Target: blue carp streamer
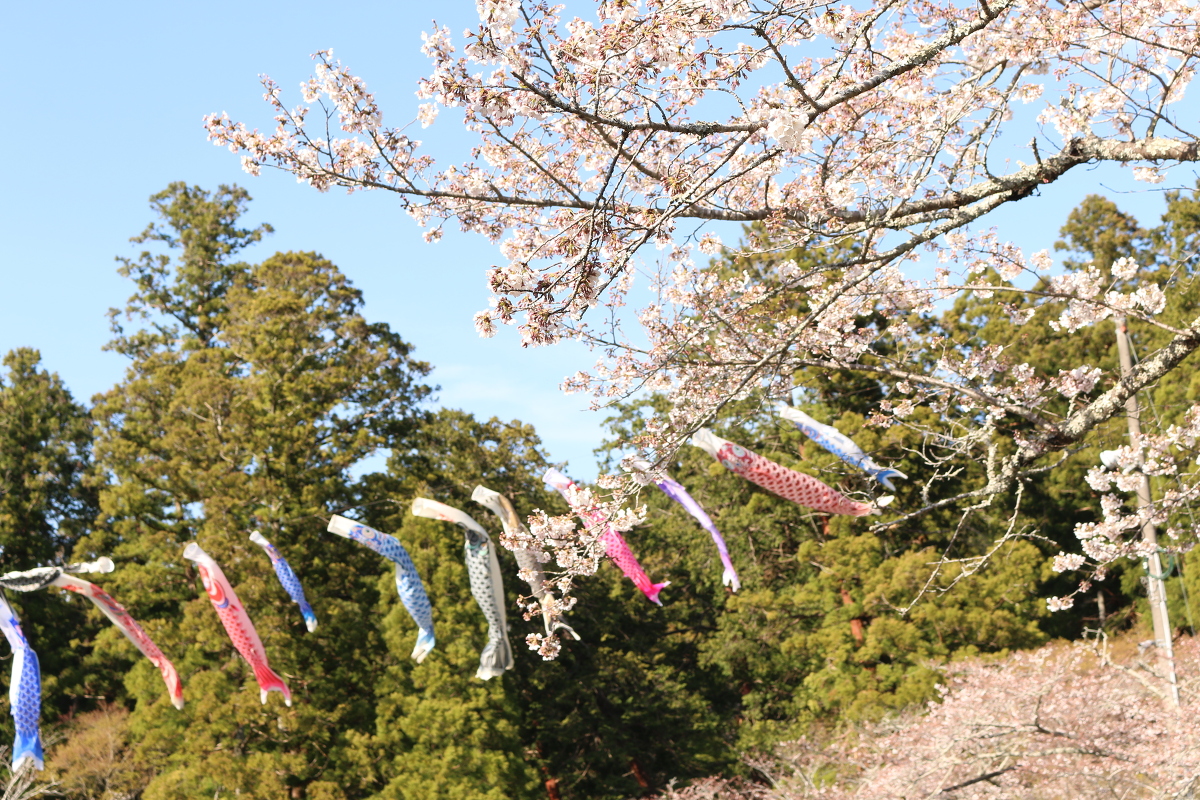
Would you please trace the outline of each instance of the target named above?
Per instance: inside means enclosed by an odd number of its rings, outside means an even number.
[[[352,540],[382,555],[396,564],[396,584],[400,599],[419,628],[418,638],[412,656],[419,664],[435,646],[435,640],[431,606],[418,573],[408,553],[397,539],[348,518],[334,515],[328,525],[328,531]]]
[[[288,563],[275,547],[260,532],[255,532],[250,535],[250,540],[264,549],[269,556],[280,583],[294,603],[298,605],[309,632],[315,632],[318,622],[316,615],[307,601],[302,587],[297,577]]]
[[[892,477],[907,478],[905,474],[895,469],[880,467],[856,444],[847,436],[831,426],[818,422],[800,410],[781,402],[776,406],[780,416],[791,421],[810,439],[840,459],[868,473],[890,491],[896,491],[890,480]]]
[[[0,628],[12,647],[14,653],[10,689],[10,710],[14,719],[16,735],[13,750],[12,766],[14,770],[26,759],[31,759],[37,770],[43,769],[43,752],[39,728],[40,706],[40,669],[38,659],[22,631],[17,616],[4,598],[0,595]]]

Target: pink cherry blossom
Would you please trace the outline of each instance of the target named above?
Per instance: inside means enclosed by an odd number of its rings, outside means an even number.
[[[1194,79],[1200,11],[1189,0],[986,0],[976,3],[927,0],[836,6],[814,0],[657,0],[653,2],[476,0],[479,25],[457,38],[444,26],[422,37],[431,72],[417,86],[421,106],[384,115],[365,81],[327,50],[318,52],[295,107],[269,76],[260,78],[274,124],[262,132],[221,113],[203,119],[210,141],[239,155],[248,173],[274,167],[319,190],[385,191],[437,242],[449,224],[493,242],[503,263],[485,270],[493,299],[472,321],[482,337],[516,324],[523,347],[577,338],[598,356],[564,381],[563,390],[590,393],[597,407],[647,391],[662,393],[669,408],[626,445],[661,463],[735,400],[787,396],[798,373],[853,370],[878,380],[884,394],[869,424],[907,426],[925,436],[922,506],[900,512],[899,520],[939,508],[1008,503],[1016,521],[1024,480],[1088,444],[1135,392],[1160,382],[1200,346],[1200,318],[1173,327],[1160,318],[1178,287],[1135,279],[1133,262],[1056,273],[1047,250],[1027,254],[990,226],[993,212],[1102,162],[1130,165],[1139,181],[1160,182],[1177,165],[1200,161],[1200,143],[1178,106]],[[1167,333],[1166,343],[1121,377],[1081,363],[1048,376],[1013,350],[913,324],[967,295],[992,300],[1016,323],[1045,325],[1064,338],[1117,316]],[[1180,424],[1147,431],[1145,469],[1168,480],[1150,508],[1130,512],[1123,498],[1077,530],[1082,552],[1099,571],[1112,559],[1139,555],[1137,530],[1143,522],[1169,523],[1184,547],[1197,536],[1183,516],[1200,497],[1200,478],[1193,467],[1199,406]],[[586,574],[598,556],[593,536],[543,515],[530,529],[545,542],[577,540],[575,547],[550,548],[567,577]],[[461,118],[475,140],[472,150],[442,164],[407,133],[410,119],[430,127]],[[786,252],[799,248],[803,263],[781,257],[761,275],[711,270],[702,255]],[[954,457],[984,465],[978,483],[948,497],[934,490]],[[1088,483],[1125,493],[1136,475],[1091,473]],[[714,226],[754,225],[737,246],[722,243]],[[635,485],[609,489],[612,518]],[[912,268],[926,257],[938,265],[931,281]],[[1036,108],[1036,132],[1016,111]]]
[[[1200,666],[1200,643],[1191,638],[1181,641],[1177,651],[1184,675],[1184,709],[1167,709],[1162,702],[1165,684],[1146,655],[1114,657],[1115,650],[1103,639],[1094,643],[1052,646],[998,660],[966,662],[948,666],[940,698],[921,710],[904,712],[879,722],[862,724],[813,740],[805,739],[781,745],[772,758],[756,757],[749,762],[758,774],[770,777],[769,786],[717,777],[660,795],[658,800],[831,800],[953,797],[968,800],[1037,797],[1066,797],[1089,800],[1119,797],[1165,800],[1193,796],[1200,762],[1200,730],[1195,677]]]

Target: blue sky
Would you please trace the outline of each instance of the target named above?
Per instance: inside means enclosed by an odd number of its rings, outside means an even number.
[[[222,8],[209,4],[117,3],[9,4],[5,14],[9,65],[4,78],[9,124],[0,132],[7,157],[0,213],[4,246],[0,264],[5,310],[0,316],[0,352],[19,346],[38,347],[48,368],[58,372],[77,396],[85,399],[121,380],[124,359],[100,349],[109,338],[106,311],[123,305],[132,287],[115,272],[114,256],[136,254],[128,239],[152,220],[146,199],[176,179],[214,189],[220,183],[240,183],[254,196],[249,222],[269,221],[277,232],[245,256],[256,261],[277,250],[313,250],[329,258],[364,292],[367,317],[387,322],[417,347],[416,356],[433,363],[442,405],[535,423],[553,459],[569,461],[573,476],[589,479],[597,473],[591,451],[600,440],[602,415],[586,411],[586,398],[563,396],[556,387],[563,377],[595,360],[577,343],[524,351],[510,329],[491,341],[477,338],[470,318],[488,302],[483,270],[502,259],[486,240],[449,231],[438,245],[428,245],[394,198],[383,194],[319,193],[276,171],[255,179],[241,171],[237,156],[207,143],[200,121],[204,113],[224,111],[253,127],[272,127],[256,76],[267,72],[281,84],[289,106],[299,102],[298,84],[311,73],[310,52],[331,47],[376,93],[388,124],[403,124],[417,115],[416,80],[429,70],[420,50],[420,31],[433,29],[432,16],[457,34],[476,21],[473,1],[458,0],[444,4],[359,2],[341,11],[326,4],[246,2]],[[1002,234],[1033,250],[1050,246],[1067,213],[1088,192],[1110,193],[1119,204],[1152,224],[1161,206],[1159,189],[1194,183],[1193,170],[1175,169],[1160,188],[1131,182],[1126,171],[1108,168],[1081,171],[995,217]],[[462,159],[471,141],[446,114],[420,137],[436,143],[435,152]]]
[[[6,12],[15,68],[5,74],[5,95],[10,113],[25,120],[0,132],[7,153],[2,208],[4,313],[0,317],[0,352],[21,345],[40,348],[46,367],[60,373],[77,397],[87,398],[121,380],[125,359],[100,349],[109,338],[106,311],[124,305],[132,285],[116,274],[115,256],[137,253],[128,240],[152,220],[146,199],[176,179],[214,189],[220,183],[240,183],[253,194],[248,220],[270,222],[277,231],[245,256],[256,261],[277,250],[314,250],[333,260],[364,293],[368,318],[387,322],[416,347],[416,356],[434,364],[442,404],[489,416],[534,422],[554,459],[569,461],[572,472],[588,479],[596,474],[592,451],[601,437],[602,414],[586,412],[587,399],[563,396],[556,387],[563,377],[594,360],[577,344],[523,351],[511,329],[492,340],[481,340],[472,327],[472,315],[488,303],[483,271],[500,257],[484,239],[449,232],[441,244],[429,245],[392,196],[317,192],[279,172],[255,178],[243,173],[236,156],[207,142],[200,121],[205,113],[224,110],[253,126],[273,126],[256,76],[266,72],[281,83],[292,105],[299,102],[298,84],[311,73],[310,52],[330,47],[377,91],[388,124],[402,124],[416,115],[415,81],[428,71],[420,37],[436,7],[440,22],[459,32],[475,19],[473,2],[438,7],[415,3],[355,3],[352,13],[313,3],[238,4],[236,12],[205,4],[122,3],[12,4]],[[446,153],[465,151],[470,141],[453,123],[422,131]]]

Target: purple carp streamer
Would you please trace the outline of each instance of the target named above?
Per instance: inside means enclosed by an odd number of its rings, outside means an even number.
[[[785,467],[755,453],[746,448],[716,436],[707,429],[702,428],[693,436],[692,443],[708,452],[730,470],[783,498],[818,511],[856,516],[864,516],[879,511],[875,506],[851,500],[815,478]]]
[[[663,473],[660,479],[655,480],[656,485],[669,497],[680,505],[699,522],[701,526],[709,532],[716,546],[723,565],[722,583],[736,593],[740,588],[740,581],[733,565],[725,542],[717,527],[706,512],[682,485]],[[646,474],[652,465],[643,460],[634,460],[629,463],[636,472]]]
[[[117,602],[102,588],[88,581],[66,574],[59,574],[50,584],[88,599],[118,628],[159,671],[164,681],[173,705],[178,709],[184,708],[182,683],[174,665],[161,651],[135,620],[131,617],[123,606]]]
[[[314,632],[318,624],[318,619],[307,601],[302,587],[297,577],[286,560],[279,552],[261,533],[256,531],[250,534],[250,540],[264,549],[270,558],[275,572],[280,583],[294,603],[298,605],[309,632]]]
[[[850,438],[833,427],[819,422],[800,410],[781,401],[776,407],[780,416],[792,422],[810,439],[840,459],[868,473],[890,491],[896,491],[890,480],[894,477],[907,479],[906,475],[898,470],[880,467]]]
[[[525,545],[535,540],[520,519],[512,503],[506,496],[480,485],[474,488],[472,500],[486,507],[499,517],[510,547],[517,560],[521,577],[529,584],[532,594],[536,598],[543,620],[547,637],[560,630],[579,641],[581,637],[562,619],[559,599],[546,587],[545,578],[538,555],[540,549]]]
[[[395,563],[396,585],[400,599],[419,629],[418,638],[411,657],[420,663],[435,646],[435,639],[431,605],[411,557],[397,539],[353,520],[335,514],[328,524],[327,531],[352,540],[376,552]]]
[[[265,650],[254,626],[231,585],[218,564],[194,542],[187,545],[183,553],[184,557],[196,563],[206,592],[236,649],[251,666],[260,688],[260,701],[265,705],[269,691],[278,691],[283,695],[286,706],[291,706],[291,695],[289,687],[269,666]]]
[[[471,591],[489,625],[488,640],[481,654],[476,677],[486,680],[503,675],[506,670],[512,669],[515,663],[508,635],[504,593],[496,547],[484,529],[471,517],[463,511],[429,499],[419,498],[413,501],[412,513],[417,516],[450,522],[461,528],[465,535],[464,550]]]
[[[13,661],[9,694],[11,713],[14,719],[16,736],[13,747],[12,767],[15,771],[24,760],[31,760],[35,768],[41,771],[44,767],[43,752],[39,729],[40,707],[40,670],[37,656],[29,644],[20,626],[18,618],[5,598],[0,594],[0,627],[13,649]]]
[[[572,504],[571,493],[576,484],[556,469],[551,468],[543,475],[543,480],[557,490],[570,505],[574,513],[578,516],[590,527],[603,524],[604,530],[597,539],[603,544],[606,553],[649,600],[661,606],[659,596],[663,588],[670,585],[669,581],[657,584],[652,583],[620,532],[608,525],[601,515],[590,509],[577,507]]]

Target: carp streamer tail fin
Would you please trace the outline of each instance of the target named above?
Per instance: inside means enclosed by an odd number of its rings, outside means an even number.
[[[421,663],[428,654],[435,646],[435,637],[433,632],[424,630],[419,628],[419,633],[417,641],[411,656],[417,663]]]
[[[31,731],[18,731],[16,735],[13,750],[13,757],[12,766],[14,770],[26,759],[32,760],[35,768],[40,771],[44,769],[44,761],[42,745],[39,731],[35,729]]]
[[[507,637],[497,640],[490,641],[481,653],[480,662],[476,677],[486,680],[503,675],[504,671],[513,668],[514,662],[511,646]]]
[[[722,578],[723,585],[731,587],[733,592],[737,592],[740,588],[740,581],[732,565],[726,565],[723,571]]]
[[[256,679],[260,686],[260,701],[265,705],[268,693],[272,691],[279,691],[283,696],[286,704],[289,708],[292,704],[290,689],[282,679],[272,670],[264,664],[254,664],[253,667]]]
[[[575,640],[580,642],[581,638],[579,635],[570,625],[558,619],[553,625],[553,632],[561,631]]]
[[[661,606],[662,604],[659,598],[660,591],[671,584],[669,580],[665,582],[651,585],[650,590],[645,592],[646,597],[651,601]]]
[[[892,478],[900,478],[907,479],[908,476],[898,470],[889,468],[883,469],[875,473],[874,476],[884,487],[890,491],[896,491],[890,480]]]

